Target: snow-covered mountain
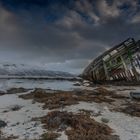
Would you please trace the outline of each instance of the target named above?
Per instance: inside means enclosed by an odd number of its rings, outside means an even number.
[[[15,65],[17,64],[0,64],[0,77],[28,77],[26,78],[31,77],[36,77],[40,78],[38,77],[59,78],[72,78],[76,77],[76,76],[67,72],[55,71],[46,70],[45,68],[37,67],[38,66],[34,67],[36,66],[32,67],[27,65],[21,64]]]

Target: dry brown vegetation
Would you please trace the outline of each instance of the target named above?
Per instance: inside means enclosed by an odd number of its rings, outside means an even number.
[[[107,90],[106,88],[100,87],[94,90],[90,91],[89,90],[71,91],[55,91],[51,93],[47,93],[45,90],[41,89],[37,89],[30,93],[31,94],[20,95],[19,97],[23,98],[24,99],[32,99],[37,102],[44,103],[44,108],[51,109],[49,110],[53,109],[62,108],[66,106],[77,104],[81,101],[88,102],[104,103],[111,104],[112,106],[112,111],[117,111],[121,112],[134,116],[140,117],[140,106],[139,101],[135,101],[131,100],[130,99],[128,96],[120,94],[116,94],[115,92]],[[119,106],[115,106],[117,105],[112,103],[118,102],[119,100]],[[120,105],[121,107],[121,108],[119,107]]]
[[[11,94],[20,93],[27,92],[29,90],[21,87],[18,88],[11,88],[7,90],[7,94]]]
[[[107,125],[100,123],[96,122],[93,118],[92,120],[89,115],[84,115],[80,113],[78,114],[72,114],[74,113],[63,111],[65,112],[56,111],[52,111],[54,112],[47,113],[49,114],[43,117],[39,118],[44,125],[45,128],[50,131],[65,131],[66,135],[68,135],[68,140],[119,140],[118,136],[112,135],[112,129],[107,126]]]
[[[60,134],[52,132],[46,132],[48,133],[44,133],[39,140],[56,140],[60,135]]]
[[[132,116],[140,117],[140,103],[129,103],[124,105],[126,106],[125,107],[119,108],[118,111],[128,114]]]
[[[44,108],[52,109],[59,108],[63,106],[75,104],[77,103],[76,99],[72,96],[74,95],[70,93],[72,92],[65,92],[61,91],[63,92],[46,93],[46,91],[45,90],[37,89],[36,90],[29,94],[25,95],[18,96],[25,99],[33,99],[34,101],[44,103]]]
[[[103,89],[98,89],[95,91],[89,91],[85,90],[79,91],[59,91],[52,93],[46,93],[46,91],[41,89],[37,89],[29,94],[23,95],[18,96],[24,99],[33,99],[35,101],[39,102],[44,103],[44,108],[53,109],[54,109],[70,105],[77,104],[78,104],[79,101],[91,102],[95,102],[100,103],[105,102],[110,103],[114,101],[114,100],[109,98],[106,96],[104,95],[109,95],[110,93],[110,91],[106,90],[102,88]]]

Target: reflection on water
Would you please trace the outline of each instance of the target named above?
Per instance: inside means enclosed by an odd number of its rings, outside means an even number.
[[[14,87],[18,88],[21,87],[30,89],[37,88],[49,89],[60,90],[70,90],[74,88],[78,88],[73,85],[74,82],[70,81],[67,81],[63,80],[65,81],[53,80],[36,80],[20,79],[0,79],[0,90],[4,90]]]

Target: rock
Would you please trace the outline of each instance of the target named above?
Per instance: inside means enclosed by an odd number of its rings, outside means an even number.
[[[0,91],[0,96],[7,94],[4,92],[4,91]]]
[[[0,128],[4,127],[8,124],[7,123],[1,120],[0,121]]]
[[[83,85],[88,87],[89,85],[90,87],[90,82],[86,80],[84,80],[83,83]]]
[[[21,122],[17,122],[16,125],[19,125],[20,123]]]
[[[109,119],[105,118],[101,118],[101,121],[104,123],[108,123],[109,121]]]
[[[9,110],[4,110],[3,113],[7,113],[8,111]]]
[[[36,121],[33,126],[33,127],[37,127],[38,123]]]
[[[90,83],[84,83],[83,86],[88,86],[86,87],[90,86]]]
[[[72,85],[76,86],[81,86],[80,82],[77,82]]]
[[[23,106],[15,105],[9,108],[11,109],[9,110],[13,111],[17,111],[21,109],[22,107]]]
[[[16,125],[17,124],[12,124],[11,127],[15,127]]]

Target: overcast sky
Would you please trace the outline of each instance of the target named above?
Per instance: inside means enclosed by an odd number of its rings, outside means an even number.
[[[82,69],[87,66],[90,61],[103,52],[107,49],[116,45],[129,37],[133,37],[137,40],[140,39],[140,0],[0,0],[0,63],[17,63],[33,65],[41,65],[47,69],[58,70],[73,72],[81,72]]]

